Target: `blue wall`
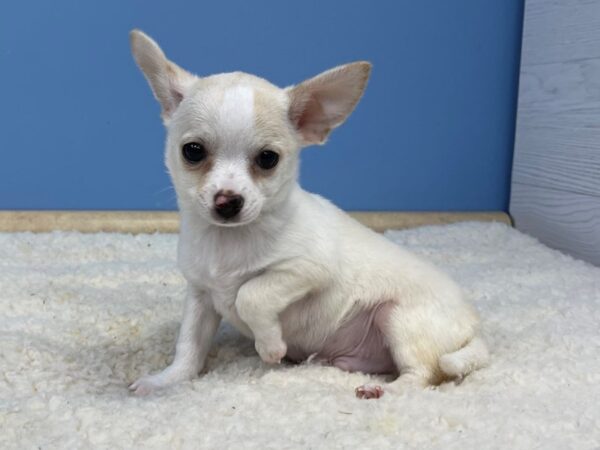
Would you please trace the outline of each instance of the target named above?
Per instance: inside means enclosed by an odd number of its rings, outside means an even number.
[[[0,209],[174,209],[174,194],[162,162],[164,132],[159,117],[159,109],[129,53],[128,31],[137,26],[155,38],[171,59],[199,75],[240,69],[263,76],[280,85],[292,84],[337,64],[359,59],[370,59],[375,67],[365,96],[350,120],[333,134],[327,146],[307,149],[303,154],[302,183],[307,189],[325,195],[344,208],[368,210],[507,210],[512,154],[523,0],[327,1],[323,0],[281,1],[135,1],[27,0],[3,4],[0,19]]]

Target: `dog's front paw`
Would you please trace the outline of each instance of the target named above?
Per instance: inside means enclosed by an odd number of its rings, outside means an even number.
[[[179,361],[181,362],[175,362],[161,372],[150,375],[146,375],[140,378],[129,386],[129,389],[137,395],[143,396],[152,393],[152,392],[177,383],[194,378],[198,372],[198,368],[195,363],[188,363]]]
[[[287,352],[287,345],[282,340],[265,342],[259,341],[257,340],[255,344],[256,349],[259,355],[264,362],[268,364],[279,364],[285,356]]]
[[[140,396],[144,396],[148,395],[157,390],[162,388],[166,385],[159,373],[154,375],[146,375],[140,378],[130,385],[129,388],[134,394]]]

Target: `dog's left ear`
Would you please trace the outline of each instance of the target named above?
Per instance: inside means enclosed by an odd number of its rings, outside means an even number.
[[[354,109],[364,92],[371,70],[371,63],[361,61],[339,66],[329,70],[315,77],[287,89],[290,100],[289,117],[299,134],[303,145],[324,144],[332,129],[342,124]]]

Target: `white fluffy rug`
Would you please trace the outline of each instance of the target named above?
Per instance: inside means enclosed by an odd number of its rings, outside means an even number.
[[[467,377],[460,385],[446,384],[436,389],[400,396],[385,395],[379,400],[357,400],[352,390],[368,377],[315,366],[263,366],[250,343],[226,326],[222,326],[208,363],[207,375],[143,399],[131,395],[126,386],[139,375],[162,368],[170,362],[182,307],[184,281],[175,267],[176,235],[141,235],[57,233],[47,234],[0,234],[0,448],[289,448],[464,448],[583,449],[600,447],[600,269],[561,254],[512,229],[499,224],[465,223],[453,225],[389,232],[388,237],[429,258],[454,275],[481,313],[484,333],[492,353],[492,365]]]

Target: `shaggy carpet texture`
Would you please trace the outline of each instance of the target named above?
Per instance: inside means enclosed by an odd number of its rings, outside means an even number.
[[[357,448],[588,449],[600,447],[600,269],[561,254],[502,224],[464,223],[386,233],[390,239],[428,258],[453,275],[462,285],[482,316],[483,333],[491,352],[491,365],[466,377],[461,384],[447,383],[432,389],[397,396],[385,395],[380,400],[357,400],[353,388],[371,379],[380,383],[384,379],[311,365],[269,367],[260,361],[251,343],[227,325],[222,325],[208,360],[207,374],[142,399],[132,395],[126,387],[140,375],[166,367],[172,357],[184,296],[184,280],[175,267],[176,235],[68,234],[0,234],[0,449],[133,448]]]

